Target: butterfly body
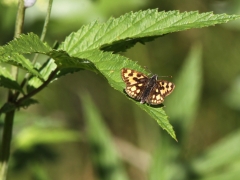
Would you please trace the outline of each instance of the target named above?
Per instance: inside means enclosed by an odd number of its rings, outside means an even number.
[[[140,103],[142,103],[142,104],[146,102],[148,97],[149,97],[149,95],[152,90],[152,88],[153,90],[155,86],[157,81],[157,75],[155,75],[150,78],[148,80],[144,90],[143,91],[143,92],[140,99],[141,100]]]
[[[127,68],[123,68],[121,73],[123,81],[127,84],[126,85],[125,92],[131,97],[136,100],[140,100],[140,103],[145,103],[152,105],[156,105],[160,104],[164,101],[164,97],[165,97],[171,93],[175,87],[176,86],[172,83],[167,81],[161,80],[157,80],[157,75],[153,75],[152,77],[148,77],[142,73]]]

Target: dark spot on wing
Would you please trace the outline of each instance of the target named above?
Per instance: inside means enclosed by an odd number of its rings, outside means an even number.
[[[133,77],[133,80],[138,81],[139,79],[137,77]]]

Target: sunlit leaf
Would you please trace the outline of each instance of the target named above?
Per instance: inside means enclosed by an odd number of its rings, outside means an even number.
[[[28,33],[30,34],[21,34],[20,37],[13,40],[8,43],[7,45],[3,46],[0,52],[1,53],[5,53],[9,54],[14,53],[22,54],[39,53],[46,53],[50,51],[52,49],[45,43],[43,43],[37,35],[33,33]]]
[[[77,57],[81,59],[85,59],[93,63],[98,70],[103,74],[113,88],[123,93],[123,89],[125,88],[125,83],[122,81],[120,72],[122,68],[127,67],[137,70],[141,72],[146,72],[146,71],[133,61],[131,61],[125,57],[107,52],[103,52],[95,50],[91,50],[93,51],[89,51],[81,53],[80,52],[74,56]],[[144,105],[131,99],[133,101],[142,109],[146,111],[150,116],[154,118],[161,127],[165,130],[176,140],[176,137],[173,128],[169,122],[166,114],[162,108],[160,107],[151,107],[148,105],[144,104]],[[64,67],[64,63],[68,63],[68,61],[61,62]],[[79,63],[79,61],[72,61],[71,63],[76,62],[74,63]]]
[[[20,35],[20,37],[15,39],[11,41],[6,45],[1,47],[0,49],[0,53],[1,59],[0,57],[0,62],[8,63],[19,67],[25,69],[32,74],[41,78],[40,74],[35,70],[33,64],[28,59],[23,56],[23,54],[38,53],[40,53],[45,54],[51,50],[51,48],[46,44],[41,41],[38,36],[32,33],[30,33],[26,35],[24,34]]]
[[[150,41],[162,35],[174,32],[195,28],[200,28],[222,23],[239,18],[240,16],[236,15],[229,15],[223,14],[215,15],[211,12],[203,13],[198,13],[197,11],[187,12],[180,13],[179,11],[170,11],[166,12],[164,11],[158,12],[157,8],[152,10],[140,11],[134,13],[132,12],[126,14],[118,18],[111,18],[105,23],[94,22],[88,25],[83,26],[80,30],[68,36],[60,48],[71,54],[74,54],[80,51],[84,51],[96,49],[109,50],[116,52],[120,51],[124,51],[132,46],[138,42],[142,43]]]
[[[105,179],[124,180],[128,180],[128,178],[119,159],[117,152],[109,131],[104,123],[104,122],[97,108],[93,103],[90,98],[88,94],[84,93],[81,93],[80,97],[83,104],[83,110],[86,124],[87,132],[87,137],[89,141],[91,150],[91,156],[96,170],[98,170],[99,175],[99,179]]]

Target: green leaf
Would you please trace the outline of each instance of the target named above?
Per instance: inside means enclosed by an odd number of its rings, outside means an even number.
[[[50,51],[51,51],[51,48],[46,44],[41,41],[38,36],[32,33],[30,33],[26,35],[24,34],[20,35],[20,37],[15,39],[14,40],[9,42],[7,45],[0,47],[0,62],[8,63],[19,67],[25,69],[32,74],[41,78],[40,74],[35,70],[31,62],[22,55],[23,54],[36,53],[40,53],[45,54]]]
[[[79,31],[68,36],[64,42],[60,46],[60,50],[51,50],[46,44],[42,43],[36,35],[32,34],[24,35],[17,39],[11,42],[6,46],[4,48],[6,52],[29,53],[36,52],[48,55],[52,57],[60,70],[67,69],[71,72],[83,69],[87,69],[95,72],[99,72],[106,77],[110,85],[122,93],[125,86],[120,77],[120,72],[123,67],[126,67],[140,71],[145,72],[140,66],[124,57],[105,52],[105,53],[99,50],[110,50],[116,52],[125,50],[138,42],[144,43],[152,40],[162,35],[173,32],[194,28],[204,27],[229,21],[240,17],[235,15],[230,16],[225,14],[218,15],[214,15],[210,12],[206,13],[190,12],[179,13],[178,11],[160,12],[156,10],[148,10],[134,13],[128,13],[116,19],[112,18],[105,23],[101,23],[95,22],[82,27]],[[134,102],[138,105],[155,119],[162,128],[168,131],[171,136],[176,139],[175,134],[172,127],[169,123],[166,115],[162,108],[154,108]],[[69,73],[66,70],[63,74]],[[17,48],[17,51],[12,51]]]
[[[16,104],[9,102],[5,103],[0,109],[0,116],[2,113],[6,113],[11,111],[17,108],[26,108],[31,105],[33,104],[37,104],[38,102],[37,100],[33,99],[27,99],[22,102],[21,103],[21,104],[16,105]]]
[[[240,16],[234,15],[230,16],[225,14],[218,15],[214,15],[210,12],[206,13],[190,12],[179,13],[178,11],[160,12],[156,10],[149,10],[145,11],[141,11],[134,13],[128,13],[116,19],[112,18],[105,23],[94,22],[88,25],[84,26],[78,31],[69,35],[66,39],[60,46],[60,51],[51,53],[49,54],[56,60],[56,64],[62,68],[77,67],[102,73],[107,79],[110,85],[122,93],[125,86],[120,76],[120,72],[122,68],[126,67],[137,70],[141,72],[146,72],[140,66],[124,57],[105,52],[100,52],[100,50],[110,50],[116,52],[125,50],[138,42],[142,43],[153,40],[155,38],[168,33],[194,28],[198,28],[223,23],[240,17]],[[168,121],[166,114],[161,108],[153,108],[147,105],[143,105],[138,102],[134,102],[138,105],[156,120],[160,126],[164,129],[176,140],[176,137],[172,127]],[[56,58],[58,52],[62,54]]]
[[[146,71],[142,68],[135,62],[131,61],[128,59],[119,55],[113,54],[109,52],[101,52],[97,53],[97,51],[88,51],[88,52],[76,54],[79,58],[85,58],[94,63],[96,67],[105,77],[108,81],[111,86],[117,90],[124,94],[123,90],[125,89],[125,83],[122,81],[121,76],[121,69],[125,67],[134,69],[138,71],[146,73]],[[152,107],[146,104],[140,104],[140,103],[133,100],[134,99],[128,98],[133,101],[142,109],[148,113],[151,117],[155,119],[160,126],[165,130],[176,140],[176,136],[172,126],[171,125],[168,120],[167,116],[162,108],[156,107]]]
[[[184,129],[185,127],[184,132],[187,130],[190,124],[194,118],[195,113],[196,114],[201,94],[202,80],[203,79],[202,74],[202,65],[201,61],[202,61],[201,55],[202,53],[202,49],[200,44],[194,44],[191,49],[188,56],[185,61],[182,68],[180,73],[175,81],[175,83],[176,87],[173,93],[168,97],[168,101],[166,103],[167,106],[171,106],[172,107],[168,109],[168,112],[171,118],[175,121],[177,121],[181,120],[180,124]]]
[[[16,105],[10,102],[8,102],[4,104],[0,109],[0,115],[4,113],[10,112],[11,111],[15,109],[16,107]]]
[[[10,89],[11,89],[19,91],[23,93],[23,91],[21,87],[12,77],[10,73],[6,68],[2,67],[0,67],[0,87],[4,87]]]
[[[2,62],[11,64],[26,70],[32,74],[41,78],[41,77],[37,70],[35,70],[31,62],[22,55],[15,53],[11,53],[1,54],[1,51],[0,53],[0,63]]]
[[[56,69],[57,67],[57,65],[56,65],[54,60],[52,59],[47,60],[44,64],[43,64],[39,70],[39,74],[40,73],[42,78],[45,80],[47,80],[52,71]],[[28,92],[32,91],[32,90],[37,88],[43,84],[43,81],[37,77],[33,77],[29,78],[29,79],[27,88]]]
[[[51,51],[51,48],[45,43],[43,43],[37,35],[33,33],[28,33],[27,35],[25,34],[21,34],[20,37],[13,40],[8,43],[7,45],[1,47],[3,48],[0,50],[0,54],[5,53],[9,54],[14,53],[22,54],[39,53],[45,54],[50,51]]]
[[[28,127],[19,133],[17,137],[14,142],[16,147],[21,148],[23,151],[24,149],[26,150],[38,144],[52,144],[50,145],[57,143],[68,142],[75,141],[79,141],[79,134],[76,132],[70,131],[62,128],[54,129],[52,127],[52,129],[40,127],[34,126],[36,127]]]
[[[130,68],[146,73],[146,71],[142,68],[135,62],[131,61],[125,57],[115,54],[113,54],[109,52],[104,52],[96,50],[91,50],[93,51],[80,52],[74,55],[73,59],[79,58],[80,59],[85,59],[86,62],[90,62],[95,65],[96,70],[105,76],[111,86],[125,95],[123,91],[125,88],[125,83],[122,81],[120,72],[122,68],[126,67]],[[151,106],[145,104],[141,104],[129,98],[131,100],[137,104],[142,109],[148,113],[151,117],[155,119],[160,126],[165,130],[176,140],[176,136],[174,132],[173,128],[169,122],[167,116],[162,108],[156,107],[149,107]],[[69,66],[68,61],[73,66],[78,66],[80,65],[77,65],[82,63],[82,61],[66,60],[62,61],[61,59],[57,59],[56,61],[57,65],[59,60],[60,61],[62,68],[66,66],[67,67]],[[94,67],[92,71],[95,71]]]
[[[230,87],[224,95],[223,98],[224,102],[231,108],[239,111],[240,109],[240,105],[239,107],[240,103],[240,78],[239,76],[234,80],[233,81]]]
[[[66,51],[70,54],[74,54],[80,51],[84,51],[96,49],[109,50],[116,52],[125,50],[133,46],[138,42],[142,43],[150,41],[162,35],[174,32],[181,31],[194,28],[198,28],[210,26],[227,22],[228,21],[240,18],[240,15],[229,15],[223,14],[215,15],[211,12],[203,13],[199,13],[195,11],[191,12],[187,12],[179,13],[179,11],[158,12],[156,8],[153,10],[140,11],[134,13],[130,12],[118,18],[111,18],[105,23],[94,22],[88,25],[84,26],[78,31],[69,35],[61,46],[60,50],[61,49]]]
[[[153,156],[152,161],[151,167],[149,170],[149,179],[152,180],[179,180],[183,180],[187,179],[187,176],[186,169],[183,168],[186,167],[177,160],[180,155],[179,154],[180,148],[179,150],[179,145],[177,145],[171,141],[170,142],[168,137],[165,136],[161,138],[161,140],[157,143],[159,144]],[[176,176],[177,173],[177,178]]]
[[[110,133],[103,120],[97,108],[93,103],[89,95],[85,93],[81,93],[80,97],[82,102],[82,104],[84,104],[83,108],[84,116],[86,124],[87,132],[87,137],[89,141],[91,150],[91,155],[93,162],[93,164],[97,170],[102,170],[99,172],[99,179],[120,180],[127,180],[128,178],[124,169],[119,159],[118,154],[113,143]],[[104,174],[101,172],[105,172]]]
[[[238,146],[240,137],[240,130],[237,131],[227,136],[221,140],[210,147],[202,156],[195,158],[192,162],[192,166],[193,170],[198,174],[200,174],[207,179],[218,179],[222,180],[227,179],[237,179],[235,178],[226,178],[229,177],[240,177],[240,173],[239,169],[240,165],[240,146]]]
[[[62,125],[60,121],[57,121],[60,119],[51,119],[51,118],[35,116],[34,114],[31,114],[31,118],[29,118],[29,113],[24,113],[20,114],[17,114],[16,121],[17,119],[18,127],[20,127],[18,131],[14,139],[13,138],[13,143],[14,149],[28,151],[35,146],[41,144],[48,145],[48,144],[52,145],[57,143],[72,142],[79,142],[80,140],[80,136],[79,132],[78,132],[71,130],[66,129],[63,123]]]
[[[93,71],[96,71],[96,69],[93,63],[87,60],[88,59],[83,59],[71,56],[70,58],[69,54],[64,51],[60,50],[56,51],[57,50],[54,50],[50,52],[49,51],[48,55],[53,58],[58,66],[59,69],[67,68],[70,69],[74,68],[85,69]]]
[[[31,105],[33,104],[37,104],[39,102],[37,100],[33,99],[27,99],[23,101],[22,101],[20,105],[18,106],[21,107],[26,108]]]

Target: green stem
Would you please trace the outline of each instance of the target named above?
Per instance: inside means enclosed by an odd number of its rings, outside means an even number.
[[[23,25],[25,12],[24,3],[24,1],[23,0],[19,0],[18,9],[16,21],[15,25],[15,29],[14,38],[18,38],[22,32]]]
[[[12,135],[13,123],[15,111],[10,111],[12,112],[7,113],[5,117],[5,120],[3,130],[2,144],[1,161],[0,178],[1,180],[5,180],[7,177],[8,164],[10,153],[10,147]]]
[[[25,13],[24,0],[19,0],[18,9],[17,15],[16,19],[15,28],[14,38],[18,38],[20,35],[22,31],[23,27]],[[16,66],[12,66],[12,72],[13,78],[14,76],[17,81],[18,73],[18,68]]]
[[[10,111],[12,112],[7,113],[5,117],[4,129],[3,133],[2,146],[2,152],[0,158],[1,162],[0,179],[1,180],[6,180],[7,175],[8,163],[9,158],[10,154],[10,146],[12,135],[12,131],[14,116],[15,111]],[[58,71],[57,67],[49,76],[47,80],[38,88],[31,92],[25,96],[21,98],[16,102],[16,97],[10,93],[9,97],[8,102],[15,102],[15,104],[19,105],[27,99],[31,98],[32,96],[36,94],[49,84],[54,78]]]
[[[47,80],[40,86],[36,89],[32,91],[18,100],[17,101],[15,104],[19,107],[21,104],[21,103],[30,98],[39,92],[43,89],[52,81],[59,70],[58,69],[57,67],[54,71],[52,71]]]
[[[45,41],[44,40],[47,30],[48,25],[50,18],[50,17],[52,6],[53,0],[49,0],[48,6],[47,13],[44,24],[41,36],[40,40],[41,38],[41,41]],[[33,59],[33,64],[35,63],[38,56],[38,53],[36,53]]]
[[[10,149],[12,136],[13,124],[14,120],[15,110],[14,110],[7,113],[6,114],[4,121],[3,132],[1,148],[0,157],[0,180],[6,180],[7,178],[7,173],[9,160],[10,154]],[[24,20],[25,11],[24,4],[24,0],[19,0],[18,11],[16,19],[15,30],[14,38],[15,38],[19,37],[22,31],[23,24]],[[9,90],[8,95],[8,102],[14,103],[14,94],[12,90]],[[14,66],[12,68],[12,74],[15,79],[16,80],[17,80],[18,74],[18,68]]]
[[[53,0],[49,0],[49,2],[47,12],[47,16],[46,16],[44,24],[43,29],[41,36],[41,41],[45,41],[44,40],[47,30],[48,25],[50,18],[51,11],[52,7],[52,4]]]

